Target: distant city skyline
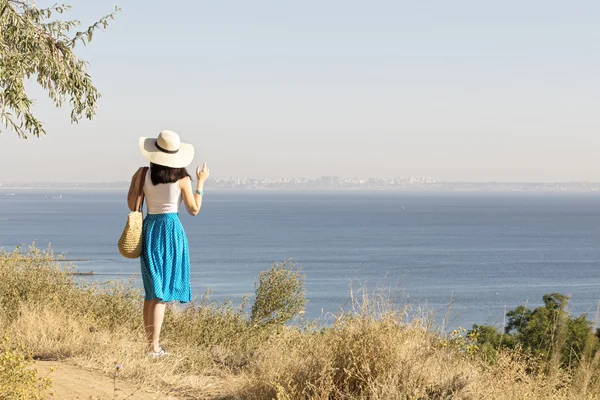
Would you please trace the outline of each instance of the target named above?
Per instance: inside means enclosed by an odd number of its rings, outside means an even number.
[[[474,193],[495,192],[513,193],[520,192],[589,193],[600,194],[600,182],[515,183],[505,183],[493,182],[483,183],[449,182],[438,182],[430,178],[414,179],[341,179],[337,177],[325,177],[314,179],[296,178],[264,179],[240,178],[231,177],[227,178],[217,178],[207,184],[205,189],[209,191],[228,190],[277,190],[281,191],[290,190],[302,190],[306,191],[327,190],[396,191],[470,192]],[[32,183],[22,183],[0,182],[0,196],[16,196],[15,190],[48,190],[45,197],[52,198],[63,198],[55,191],[70,190],[120,190],[125,192],[129,186],[129,182],[125,181],[118,182],[74,183],[52,183],[48,182]]]
[[[581,184],[600,184],[600,180],[595,181],[585,180],[547,181],[542,180],[534,181],[521,181],[517,180],[511,181],[494,180],[476,181],[448,180],[439,180],[433,177],[427,176],[367,176],[335,175],[313,176],[276,176],[266,177],[262,176],[231,175],[227,176],[210,174],[212,175],[207,182],[230,182],[243,183],[247,181],[252,181],[268,183],[279,182],[292,182],[297,183],[314,182],[318,181],[323,182],[328,181],[333,183],[338,182],[365,183],[375,181],[408,183],[413,184],[474,184],[472,185],[495,183],[504,184],[538,184],[542,183],[555,184],[570,183]],[[6,179],[0,181],[0,187],[11,185],[32,185],[47,184],[51,185],[56,184],[60,185],[81,184],[126,183],[130,183],[130,179],[120,180],[95,179],[70,181],[66,180],[40,180]],[[196,180],[191,170],[189,172],[193,180]]]
[[[226,187],[231,188],[235,187],[262,188],[290,186],[322,187],[411,187],[424,186],[449,188],[456,187],[483,187],[490,185],[497,187],[517,187],[580,188],[600,190],[600,181],[566,181],[546,182],[542,181],[534,182],[501,182],[495,181],[479,182],[457,181],[439,181],[429,176],[387,177],[372,177],[332,176],[310,177],[303,176],[289,177],[284,176],[267,178],[261,177],[235,176],[212,176],[207,182],[208,187]],[[34,182],[16,181],[0,181],[0,188],[35,187],[99,187],[129,187],[129,180],[121,181],[82,181],[78,182],[56,181],[38,181]]]
[[[26,85],[37,102],[34,109],[48,131],[47,138],[20,140],[8,130],[0,133],[0,181],[43,182],[102,182],[127,180],[144,161],[137,146],[139,136],[155,136],[163,129],[172,129],[196,147],[196,157],[189,172],[206,160],[214,176],[294,177],[347,176],[365,177],[430,176],[441,182],[549,182],[600,181],[600,119],[596,117],[600,106],[600,2],[583,0],[575,5],[560,1],[450,2],[345,1],[341,2],[278,2],[274,0],[232,5],[226,2],[182,2],[171,8],[160,2],[128,0],[107,32],[97,32],[90,46],[79,48],[80,55],[90,63],[90,73],[101,94],[97,119],[70,125],[68,108],[56,109],[35,82]],[[78,2],[66,16],[89,24],[113,9],[106,2]]]

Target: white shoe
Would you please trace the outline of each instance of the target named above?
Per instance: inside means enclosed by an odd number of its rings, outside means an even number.
[[[159,358],[165,357],[165,356],[169,355],[169,354],[164,347],[160,347],[160,350],[156,352],[148,352],[148,357],[150,357],[154,359]]]

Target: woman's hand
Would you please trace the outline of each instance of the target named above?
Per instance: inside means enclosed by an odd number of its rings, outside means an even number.
[[[202,168],[198,167],[197,167],[196,171],[196,175],[198,180],[198,182],[204,182],[208,179],[210,172],[209,174],[209,169],[206,164],[206,162],[204,162]]]

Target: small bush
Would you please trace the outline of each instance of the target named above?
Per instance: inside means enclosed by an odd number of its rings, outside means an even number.
[[[47,378],[40,378],[36,369],[31,368],[34,362],[29,354],[20,346],[12,345],[9,338],[5,337],[0,340],[0,399],[7,400],[36,400],[45,398],[45,392],[51,385],[51,381]]]
[[[303,313],[306,302],[304,284],[304,277],[291,261],[287,260],[282,263],[274,263],[269,270],[261,272],[258,283],[255,283],[255,299],[251,314],[251,321],[262,326],[273,324],[282,325]]]

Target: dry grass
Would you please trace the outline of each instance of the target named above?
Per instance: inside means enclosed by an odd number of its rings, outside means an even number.
[[[145,358],[140,293],[127,285],[117,284],[80,286],[54,262],[52,253],[31,249],[25,252],[0,253],[0,331],[21,343],[27,350],[44,359],[62,359],[85,368],[111,373],[116,363],[124,365],[119,377],[158,390],[168,390],[192,398],[223,399],[587,399],[596,399],[600,389],[598,355],[591,355],[574,371],[560,370],[548,375],[544,364],[518,350],[497,352],[491,361],[477,350],[477,345],[460,334],[441,337],[419,319],[409,319],[407,309],[366,294],[356,297],[350,311],[340,314],[331,326],[323,327],[317,322],[289,325],[254,323],[241,307],[213,303],[208,298],[180,311],[169,310],[165,321],[164,342],[173,355],[156,361]],[[300,294],[298,285],[290,285]]]

